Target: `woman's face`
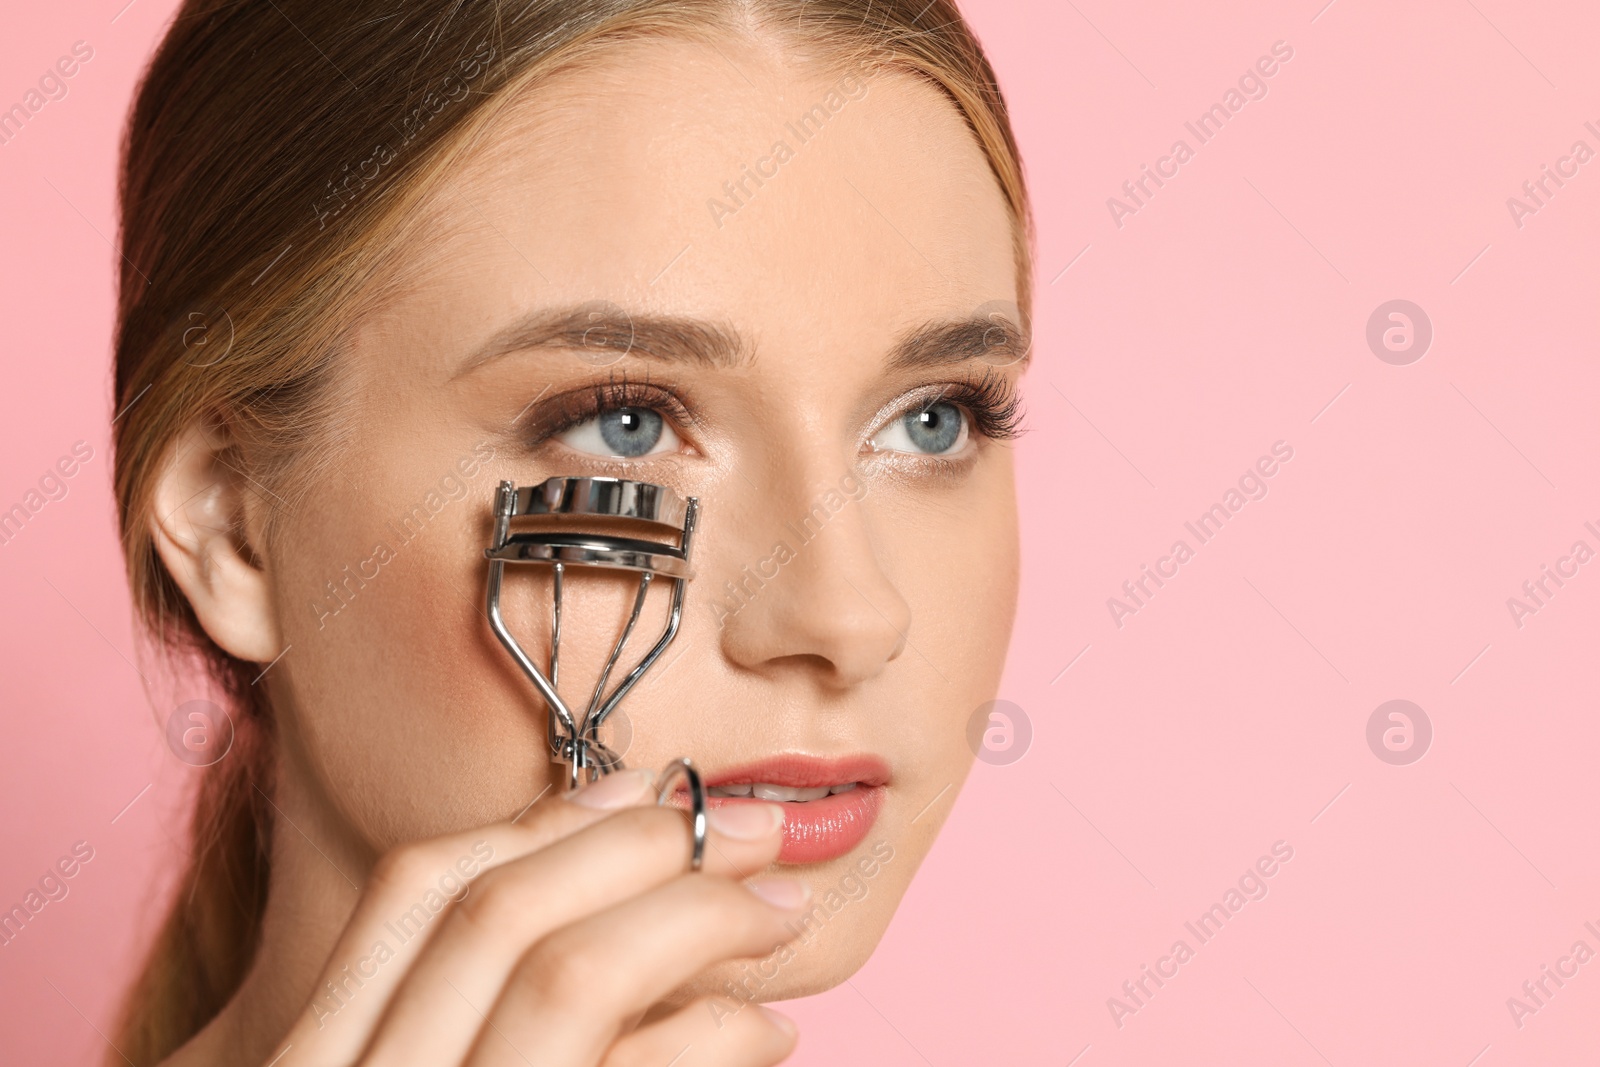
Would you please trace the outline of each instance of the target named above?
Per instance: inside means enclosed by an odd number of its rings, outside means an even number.
[[[959,114],[936,90],[907,74],[823,71],[751,42],[626,45],[554,78],[511,106],[477,147],[453,165],[404,246],[400,286],[354,335],[344,363],[338,444],[311,495],[288,516],[268,567],[287,654],[269,674],[291,765],[358,853],[514,815],[565,773],[547,754],[544,707],[492,635],[483,610],[491,504],[497,481],[533,484],[556,474],[610,475],[664,484],[702,503],[681,633],[623,707],[608,738],[634,767],[692,755],[718,793],[838,786],[826,799],[792,800],[784,865],[812,884],[820,910],[792,960],[756,979],[729,972],[764,1000],[836,984],[870,954],[969,770],[968,721],[997,688],[1017,591],[1010,401],[1023,363],[998,315],[1018,294],[1010,224],[998,185]],[[560,689],[582,704],[631,604],[634,578],[567,572]],[[536,660],[549,648],[549,573],[515,565],[507,570],[506,618]],[[623,664],[631,665],[661,629],[667,593],[660,582]]]

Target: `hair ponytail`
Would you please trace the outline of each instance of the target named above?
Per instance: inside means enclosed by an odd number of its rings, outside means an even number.
[[[233,740],[224,758],[203,770],[189,829],[189,864],[176,889],[172,905],[123,1004],[117,1053],[107,1063],[155,1065],[193,1036],[220,1011],[241,985],[257,949],[268,891],[273,821],[268,798],[272,793],[273,747],[270,717],[245,696],[247,712],[235,718]]]

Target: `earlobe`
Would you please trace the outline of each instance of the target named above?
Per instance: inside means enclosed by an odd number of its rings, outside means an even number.
[[[259,564],[260,554],[251,544],[245,483],[236,449],[224,426],[197,423],[184,431],[173,444],[156,485],[149,522],[158,554],[191,605],[203,629],[223,650],[242,660],[266,663],[278,655],[282,648],[267,576]]]

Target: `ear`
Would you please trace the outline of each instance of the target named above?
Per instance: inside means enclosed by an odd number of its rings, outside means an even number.
[[[265,558],[251,542],[253,508],[246,494],[257,491],[243,472],[240,452],[224,425],[213,422],[197,422],[183,432],[172,445],[157,482],[149,521],[158,554],[189,602],[205,632],[225,651],[245,661],[269,662],[283,650],[269,583],[260,562]]]

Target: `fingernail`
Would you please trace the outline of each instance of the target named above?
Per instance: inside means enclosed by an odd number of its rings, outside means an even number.
[[[708,814],[710,826],[722,834],[732,838],[750,840],[768,836],[783,825],[784,815],[780,804],[774,803],[741,802],[712,808]]]
[[[757,1005],[762,1013],[780,1030],[784,1032],[787,1037],[794,1038],[797,1033],[797,1026],[793,1019],[764,1005]]]
[[[769,878],[744,883],[751,891],[773,906],[783,910],[796,910],[804,906],[811,897],[811,888],[809,884],[800,880],[784,878]]]
[[[595,809],[608,810],[626,807],[642,799],[651,781],[651,773],[643,769],[631,769],[606,775],[591,783],[585,784],[569,795],[568,799],[575,804]]]

